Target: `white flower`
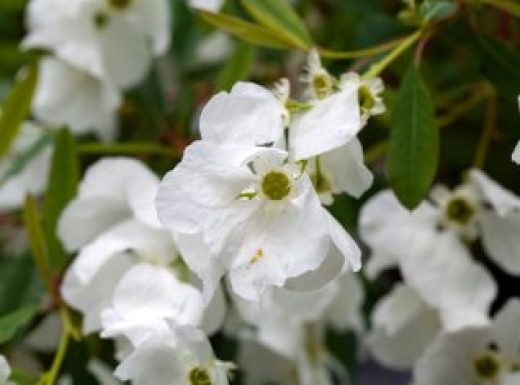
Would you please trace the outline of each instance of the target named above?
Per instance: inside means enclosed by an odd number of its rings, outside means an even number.
[[[6,211],[18,208],[22,205],[27,193],[38,195],[42,194],[46,186],[49,172],[52,150],[52,146],[50,142],[50,137],[47,137],[42,129],[36,125],[26,121],[22,126],[19,133],[6,157],[0,163],[0,211]],[[16,169],[16,165],[28,155],[28,160],[20,171]]]
[[[122,380],[131,382],[135,385],[165,384],[180,385],[228,385],[227,371],[233,368],[232,364],[219,361],[215,358],[210,345],[205,335],[200,331],[190,326],[181,326],[170,324],[170,334],[150,338],[141,344],[127,357],[123,361],[116,370],[115,375]]]
[[[414,385],[443,385],[447,384],[470,385],[511,385],[519,383],[518,365],[520,364],[520,335],[517,328],[520,323],[520,300],[511,298],[496,315],[491,327],[479,329],[467,329],[455,334],[440,335],[419,360],[414,371]]]
[[[66,273],[62,287],[62,294],[70,305],[82,311],[85,315],[84,328],[86,332],[98,330],[100,326],[100,312],[110,305],[111,296],[120,279],[132,266],[140,261],[162,265],[167,265],[174,261],[178,256],[173,239],[170,234],[159,225],[153,204],[159,181],[157,177],[138,161],[125,158],[103,159],[90,167],[79,187],[79,195],[66,207],[58,225],[58,234],[67,249],[71,251],[79,250],[79,254]]]
[[[386,366],[400,370],[412,368],[417,359],[432,341],[441,329],[441,323],[437,311],[426,304],[415,290],[403,284],[397,284],[392,291],[378,302],[372,314],[372,329],[367,338],[367,344],[372,354],[378,361]]]
[[[417,291],[425,303],[439,311],[444,328],[454,331],[469,325],[485,325],[488,321],[488,311],[497,291],[496,285],[487,271],[479,264],[473,261],[467,248],[459,236],[459,226],[445,225],[444,220],[448,216],[450,221],[454,221],[461,216],[437,208],[427,201],[411,213],[402,207],[391,192],[386,191],[378,194],[368,202],[361,213],[360,224],[361,235],[374,251],[371,261],[368,266],[369,272],[373,275],[385,267],[399,264],[405,282]],[[455,195],[453,202],[457,202],[459,195]]]
[[[60,58],[102,79],[106,79],[121,87],[130,87],[141,81],[146,74],[153,56],[161,55],[168,49],[170,42],[170,12],[167,0],[32,0],[28,8],[27,22],[29,33],[23,43],[24,47],[50,49]]]
[[[239,337],[251,346],[253,339],[272,351],[271,356],[280,357],[279,376],[287,372],[287,362],[294,366],[293,382],[298,377],[300,384],[332,384],[329,372],[329,366],[333,366],[322,340],[324,327],[329,323],[338,330],[344,331],[350,329],[360,332],[364,329],[360,310],[363,294],[355,275],[350,272],[346,272],[320,289],[309,291],[294,291],[281,288],[265,294],[259,303],[245,300],[237,296],[233,297],[237,310],[246,323],[254,327],[254,332],[248,334],[240,333]],[[288,377],[282,383],[291,383]],[[251,382],[260,376],[254,375]]]
[[[263,292],[273,287],[282,287],[287,279],[296,277],[319,267],[326,259],[329,248],[334,244],[357,270],[360,266],[358,250],[345,231],[331,231],[331,216],[323,209],[307,175],[287,162],[287,153],[277,149],[256,147],[221,146],[199,140],[187,148],[182,162],[163,179],[157,198],[157,212],[162,223],[175,233],[192,234],[201,234],[212,256],[211,263],[206,263],[203,272],[190,262],[190,257],[185,255],[186,261],[202,279],[207,287],[215,287],[210,281],[217,282],[224,273],[228,271],[233,291],[245,298],[258,300]]]
[[[312,49],[307,56],[307,61],[304,68],[304,74],[301,78],[301,81],[307,85],[305,98],[312,100],[321,100],[326,98],[332,94],[337,88],[337,81],[322,65],[318,51],[316,49]]]
[[[335,94],[322,101],[317,101],[309,111],[293,115],[294,120],[291,124],[291,117],[288,107],[290,87],[288,79],[281,79],[272,92],[256,84],[238,82],[229,93],[222,92],[213,97],[203,109],[200,120],[201,139],[218,144],[232,144],[238,146],[264,146],[285,147],[284,127],[289,125],[289,151],[295,160],[308,159],[307,169],[320,196],[326,203],[332,203],[332,194],[346,192],[358,198],[372,183],[372,175],[363,163],[363,153],[361,145],[355,136],[359,125],[359,114],[356,114],[357,102],[354,94]]]
[[[188,0],[188,2],[189,6],[193,8],[211,12],[217,12],[221,9],[223,5],[225,0]]]
[[[201,293],[191,285],[183,283],[175,277],[174,272],[166,268],[150,265],[144,263],[135,266],[126,273],[119,282],[113,293],[112,306],[102,312],[103,337],[113,337],[124,336],[128,338],[135,347],[151,336],[158,336],[169,332],[167,321],[172,320],[181,325],[198,325],[201,321],[204,308]]]
[[[373,181],[373,176],[369,169],[364,165],[363,149],[358,139],[354,137],[346,144],[340,147],[316,157],[310,159],[307,164],[306,172],[309,174],[314,186],[318,193],[322,202],[327,205],[333,204],[333,195],[346,193],[354,197],[359,198],[371,185]]]
[[[350,89],[353,85],[358,92],[358,98],[361,114],[362,125],[364,126],[370,117],[384,113],[387,110],[380,94],[383,92],[384,88],[383,82],[380,78],[362,79],[357,73],[351,72],[342,75],[340,79],[340,89],[346,88]]]
[[[68,126],[75,134],[82,134],[93,130],[102,140],[109,140],[114,138],[116,133],[116,111],[121,102],[119,91],[107,82],[99,79],[82,70],[53,57],[46,57],[40,61],[39,78],[33,102],[33,111],[38,120],[47,125],[55,127]]]
[[[9,381],[9,377],[11,376],[11,369],[7,361],[4,356],[0,355],[0,385],[14,385],[14,383]]]

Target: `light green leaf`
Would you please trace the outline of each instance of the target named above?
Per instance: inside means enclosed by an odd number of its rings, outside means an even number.
[[[257,25],[229,15],[218,13],[220,14],[204,11],[198,11],[198,13],[206,22],[239,38],[251,44],[278,49],[287,49],[294,48],[294,44],[285,40],[270,30],[261,26]]]
[[[29,305],[1,317],[0,318],[0,345],[8,341],[15,335],[18,330],[29,323],[37,313],[37,307],[33,305]]]
[[[31,194],[27,194],[23,210],[24,223],[33,257],[37,268],[43,280],[50,290],[52,287],[50,268],[49,249],[45,237],[43,228],[35,199]]]
[[[6,99],[2,107],[2,111],[0,117],[0,160],[6,156],[11,146],[19,131],[21,125],[27,118],[30,111],[32,99],[37,81],[37,68],[35,64],[27,67],[21,72],[20,77]]]
[[[394,106],[392,114],[390,142],[387,165],[388,178],[391,186],[401,203],[409,209],[413,209],[424,199],[428,192],[437,170],[439,151],[439,134],[435,120],[433,103],[427,87],[416,68],[412,65],[406,73],[400,87]]]
[[[246,79],[248,76],[255,57],[255,51],[251,46],[244,44],[238,44],[236,47],[234,52],[220,72],[217,82],[217,88],[220,90],[230,90],[233,85],[238,81]]]
[[[306,50],[313,46],[312,40],[303,22],[287,0],[241,0],[242,4],[254,19],[267,28],[271,30],[293,44],[296,47]]]
[[[48,182],[48,186],[45,195],[43,212],[45,221],[45,231],[48,241],[51,272],[58,272],[64,265],[67,259],[66,254],[57,238],[56,233],[57,224],[61,213],[67,204],[76,194],[79,177],[79,165],[75,140],[67,129],[63,129],[56,133],[54,145],[54,150],[51,169]]]

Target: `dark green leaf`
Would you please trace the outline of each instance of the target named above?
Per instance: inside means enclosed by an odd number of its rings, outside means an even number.
[[[428,89],[416,68],[412,65],[405,75],[399,90],[392,114],[391,134],[387,165],[388,178],[391,186],[401,203],[409,209],[413,209],[424,199],[428,192],[437,170],[439,151],[439,133],[435,123],[434,106]]]
[[[248,76],[255,57],[255,51],[251,46],[244,44],[238,44],[236,47],[234,52],[220,72],[217,83],[217,88],[220,90],[229,90],[237,81],[246,79]]]
[[[28,256],[18,255],[0,259],[0,315],[11,312],[22,306],[39,302],[42,292],[41,281],[39,280],[34,267],[34,261]]]
[[[303,22],[287,0],[240,0],[243,5],[253,18],[263,25],[293,44],[296,47],[307,50],[314,44]]]
[[[3,105],[0,117],[0,160],[5,157],[9,150],[13,141],[16,137],[21,125],[27,118],[30,111],[33,94],[37,83],[37,69],[36,65],[30,65],[22,71],[19,79],[7,97]]]
[[[251,44],[278,49],[287,49],[294,48],[294,45],[284,39],[266,28],[229,15],[202,11],[198,11],[199,15],[207,22]]]
[[[47,190],[45,194],[44,209],[45,229],[49,246],[50,268],[52,272],[58,272],[63,266],[67,259],[66,254],[57,238],[56,233],[57,224],[61,213],[67,204],[76,194],[79,177],[79,166],[77,154],[76,144],[74,139],[68,130],[62,129],[55,136],[54,152]]]
[[[16,333],[19,329],[29,323],[35,315],[37,311],[37,306],[30,305],[17,310],[4,316],[0,317],[0,345],[10,340]]]

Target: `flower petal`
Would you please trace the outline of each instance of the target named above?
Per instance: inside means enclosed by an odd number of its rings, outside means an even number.
[[[520,259],[518,255],[520,248],[520,212],[515,212],[503,217],[491,212],[486,212],[481,217],[481,237],[483,245],[489,257],[505,271],[514,275],[520,275]]]
[[[205,106],[200,117],[200,127],[202,139],[218,144],[232,144],[250,146],[278,143],[282,139],[284,126],[282,112],[282,106],[271,91],[253,83],[239,82],[234,85],[230,93],[222,92],[213,97]]]
[[[441,311],[442,319],[446,328],[452,332],[470,326],[482,326],[489,323],[488,312],[491,304],[497,293],[497,287],[491,276],[484,267],[473,261],[468,251],[455,234],[448,232],[425,231],[415,234],[413,240],[408,246],[408,251],[401,260],[401,268],[405,281],[412,287],[417,290],[423,300],[431,306]]]
[[[353,86],[336,93],[321,101],[316,101],[315,105],[308,111],[295,118],[295,119],[289,130],[289,142],[293,152],[292,154],[295,160],[307,159],[327,152],[346,144],[355,137],[361,128],[361,121],[358,103],[357,91]]]

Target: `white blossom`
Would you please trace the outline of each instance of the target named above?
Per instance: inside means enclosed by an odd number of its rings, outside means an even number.
[[[15,385],[14,383],[9,381],[9,377],[11,376],[11,369],[7,361],[4,356],[0,355],[0,385]]]
[[[130,87],[141,81],[147,73],[153,56],[164,54],[170,45],[170,12],[167,0],[83,0],[74,1],[62,0],[32,0],[28,6],[27,23],[29,33],[23,42],[24,48],[38,48],[49,49],[60,58],[90,73],[100,79],[105,79],[121,87]]]
[[[204,242],[209,248],[212,261],[202,268],[206,271],[194,270],[203,280],[217,282],[224,273],[228,272],[233,290],[244,298],[258,300],[261,294],[270,288],[283,286],[288,278],[294,278],[319,267],[326,258],[330,247],[334,244],[357,270],[360,264],[359,251],[344,230],[340,232],[330,230],[331,216],[323,209],[307,175],[301,173],[298,167],[286,163],[288,154],[278,149],[255,147],[220,146],[200,140],[186,149],[182,162],[163,179],[157,198],[157,212],[164,225],[176,233],[189,234],[202,234]],[[193,268],[202,267],[190,263],[190,257],[185,255],[187,264]],[[205,287],[215,287],[210,283],[205,281]]]
[[[367,344],[371,353],[377,361],[389,367],[400,370],[411,369],[420,355],[429,345],[442,328],[438,312],[424,302],[415,290],[404,284],[397,284],[390,292],[377,303],[372,315],[372,328],[367,338]]]
[[[360,219],[360,229],[362,237],[374,251],[371,260],[367,267],[370,274],[374,275],[383,268],[398,264],[403,275],[405,282],[418,292],[424,302],[439,311],[443,326],[448,330],[458,330],[468,325],[484,325],[488,323],[488,311],[497,291],[496,285],[485,268],[473,260],[461,237],[460,221],[452,225],[450,221],[457,221],[462,217],[442,209],[443,205],[435,206],[429,202],[424,202],[411,213],[402,207],[391,192],[385,191],[378,194],[369,201],[362,211]],[[458,202],[458,195],[454,195],[453,202]],[[465,222],[471,219],[464,217]]]
[[[386,110],[381,94],[384,90],[384,85],[381,79],[379,78],[362,79],[357,73],[352,72],[341,75],[339,89],[346,88],[350,89],[350,87],[354,86],[358,94],[358,99],[360,107],[362,124],[363,126],[367,123],[368,119],[372,116],[383,114]]]
[[[23,123],[19,133],[6,156],[0,163],[0,211],[7,211],[17,209],[22,205],[27,193],[38,195],[42,194],[46,186],[49,172],[52,152],[52,146],[46,138],[44,130],[40,127],[30,122]],[[20,163],[20,159],[24,158],[28,155],[28,159],[20,171],[16,169],[16,165]]]
[[[167,321],[171,320],[181,325],[198,325],[201,321],[204,309],[201,293],[191,285],[182,282],[175,276],[174,272],[166,268],[142,263],[131,268],[121,279],[115,289],[112,298],[112,306],[104,310],[102,314],[102,323],[103,327],[102,336],[111,338],[121,336],[128,338],[133,345],[137,346],[151,336],[159,336],[169,332]]]
[[[486,328],[466,329],[454,334],[441,334],[419,360],[414,371],[414,385],[456,384],[465,385],[509,385],[518,384],[519,377],[517,368],[520,363],[520,339],[518,331],[518,326],[520,322],[520,301],[516,299],[510,299],[495,316],[492,325]]]
[[[66,273],[62,287],[62,294],[70,305],[82,311],[85,315],[84,328],[87,333],[100,328],[100,312],[110,305],[111,295],[122,277],[131,267],[140,261],[162,265],[167,265],[176,260],[178,256],[173,237],[158,224],[153,203],[159,182],[158,178],[143,165],[137,161],[125,158],[102,159],[88,169],[79,187],[79,195],[65,208],[58,225],[58,234],[67,249],[80,252]]]
[[[234,367],[232,364],[217,360],[206,337],[201,331],[189,326],[182,326],[170,324],[170,330],[168,334],[150,338],[141,344],[127,357],[123,361],[116,370],[115,375],[123,381],[131,381],[135,385],[163,384],[182,385],[228,385],[228,371]]]
[[[103,140],[109,140],[114,139],[117,130],[116,111],[122,101],[119,91],[107,81],[100,80],[81,69],[73,66],[59,59],[47,56],[41,60],[38,82],[33,102],[33,111],[38,120],[50,127],[68,126],[75,135],[93,131]]]

